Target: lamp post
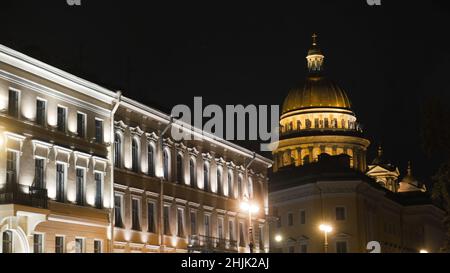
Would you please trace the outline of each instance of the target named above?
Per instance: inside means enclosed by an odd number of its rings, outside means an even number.
[[[321,224],[319,227],[320,230],[324,232],[324,253],[328,253],[328,241],[327,237],[328,233],[332,231],[332,227],[330,225],[326,224]]]
[[[249,247],[250,253],[253,253],[254,242],[253,239],[253,230],[252,217],[252,213],[256,213],[259,211],[259,207],[258,206],[247,201],[243,201],[240,206],[242,211],[244,212],[248,212],[249,220],[248,218],[249,224],[248,222],[249,228]],[[246,198],[247,200],[249,199],[247,198]]]

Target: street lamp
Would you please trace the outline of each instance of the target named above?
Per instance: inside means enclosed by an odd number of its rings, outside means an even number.
[[[249,245],[250,253],[253,253],[254,242],[253,241],[253,232],[252,217],[252,213],[256,213],[259,211],[259,207],[255,204],[253,204],[247,201],[245,201],[240,204],[241,211],[248,212],[249,218]]]
[[[425,249],[421,249],[420,252],[421,253],[430,253]]]
[[[324,232],[324,252],[327,253],[328,251],[328,245],[327,234],[332,231],[332,227],[330,225],[326,224],[321,224],[319,227],[320,230]]]
[[[275,237],[275,241],[278,243],[282,241],[283,238],[282,237],[280,234],[277,234]]]

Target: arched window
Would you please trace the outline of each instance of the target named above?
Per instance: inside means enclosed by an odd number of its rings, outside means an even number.
[[[163,175],[165,180],[168,181],[169,179],[169,170],[170,166],[169,164],[170,160],[169,156],[169,152],[166,148],[163,153]]]
[[[176,173],[177,171],[177,183],[182,183],[184,179],[183,178],[183,168],[182,161],[183,163],[182,156],[180,153],[178,153],[176,162],[177,166]]]
[[[229,197],[233,197],[233,174],[232,170],[229,170],[228,173],[227,182],[228,180],[228,195]]]
[[[114,140],[114,166],[120,168],[121,166],[121,159],[122,145],[122,141],[121,136],[119,133],[115,133]]]
[[[222,169],[219,167],[217,167],[217,194],[221,195],[223,194],[223,190],[222,175]]]
[[[210,181],[209,176],[209,165],[206,161],[204,164],[203,179],[204,177],[204,189],[205,191],[209,191],[210,189],[210,184],[209,186]]]
[[[148,144],[148,150],[147,154],[148,158],[148,175],[153,176],[155,176],[155,150],[153,144]]]
[[[133,138],[132,141],[132,169],[134,172],[138,172],[139,170],[139,146],[137,138]]]
[[[11,231],[7,230],[8,231],[4,231],[2,237],[2,253],[12,253],[13,240],[13,236]]]
[[[195,177],[196,179],[195,164],[195,159],[193,158],[191,158],[189,162],[190,181],[191,186],[196,186],[196,181]]]
[[[329,122],[328,118],[325,118],[324,121],[324,126],[325,128],[329,128]]]
[[[249,198],[253,198],[253,181],[251,177],[248,177],[248,194]]]
[[[243,193],[242,176],[240,173],[238,176],[238,197],[243,198]]]

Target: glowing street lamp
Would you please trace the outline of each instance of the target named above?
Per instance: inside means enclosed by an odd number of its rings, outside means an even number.
[[[243,212],[248,212],[249,218],[249,245],[250,253],[253,253],[253,248],[254,244],[253,239],[253,232],[252,217],[252,213],[256,213],[259,211],[259,207],[255,204],[253,204],[247,201],[243,201],[245,202],[241,202],[240,207]]]
[[[321,224],[319,227],[319,231],[320,229],[323,233],[324,231],[324,252],[327,253],[328,251],[328,245],[327,234],[332,231],[332,227],[330,225],[326,224]]]
[[[421,253],[430,253],[425,249],[421,249],[420,252]]]
[[[283,239],[281,235],[279,234],[278,233],[275,237],[275,241],[278,243],[282,241]]]

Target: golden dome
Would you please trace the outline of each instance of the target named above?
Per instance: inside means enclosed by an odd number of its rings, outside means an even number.
[[[324,77],[323,72],[323,62],[325,58],[317,44],[317,35],[313,34],[313,40],[312,47],[308,52],[307,58],[308,71],[308,75],[302,87],[291,89],[283,103],[282,112],[284,114],[291,111],[308,108],[327,107],[336,108],[351,109],[351,103],[345,91],[332,81]]]

